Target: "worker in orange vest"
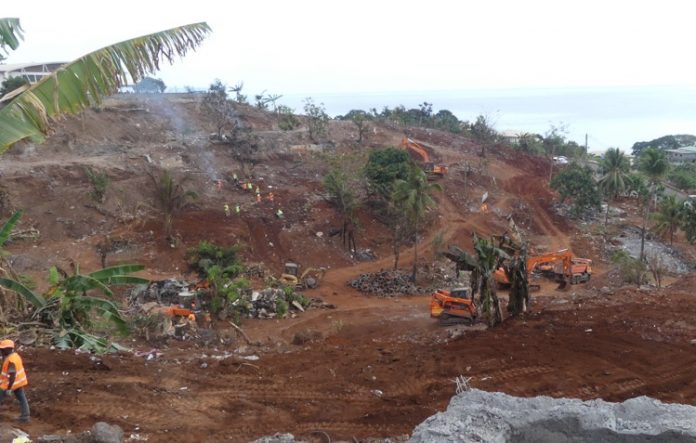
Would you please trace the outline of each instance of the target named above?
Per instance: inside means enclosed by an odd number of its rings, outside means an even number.
[[[0,352],[2,355],[2,367],[0,375],[0,403],[8,393],[13,393],[20,403],[21,414],[17,419],[21,422],[28,422],[30,417],[30,411],[24,388],[28,383],[22,360],[18,353],[14,351],[15,346],[12,340],[5,339],[0,341]]]

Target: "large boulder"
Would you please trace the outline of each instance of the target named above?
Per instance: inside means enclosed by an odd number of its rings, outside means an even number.
[[[583,401],[575,399],[543,397],[519,398],[500,393],[470,390],[453,397],[446,411],[433,415],[415,428],[410,443],[439,442],[543,443],[570,442],[654,442],[658,441],[681,442],[696,442],[696,407],[676,404],[666,404],[648,397],[639,397],[620,403],[612,403],[601,400]]]

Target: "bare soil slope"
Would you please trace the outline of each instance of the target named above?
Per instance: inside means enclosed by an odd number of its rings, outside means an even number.
[[[286,260],[330,268],[320,288],[309,293],[337,306],[334,310],[311,310],[291,320],[248,320],[243,326],[257,346],[170,342],[153,361],[133,355],[99,357],[44,349],[24,349],[31,385],[29,392],[35,419],[26,427],[34,434],[86,429],[99,419],[120,425],[128,432],[148,436],[149,441],[244,441],[282,430],[310,439],[312,430],[323,430],[335,438],[388,437],[407,433],[424,418],[445,407],[454,390],[453,378],[464,374],[476,387],[519,395],[544,395],[620,400],[637,395],[650,395],[668,401],[696,404],[695,359],[690,341],[696,336],[692,320],[696,305],[690,294],[693,276],[676,283],[674,289],[648,292],[624,289],[611,296],[600,295],[592,283],[560,293],[549,284],[536,296],[531,312],[491,330],[440,328],[428,316],[429,297],[369,298],[346,287],[346,281],[360,273],[389,268],[392,262],[388,232],[366,208],[360,211],[359,247],[373,249],[379,258],[371,262],[356,262],[328,232],[337,226],[337,217],[322,195],[321,180],[328,167],[310,144],[305,130],[279,131],[274,116],[251,108],[240,109],[241,117],[263,141],[262,161],[252,170],[254,183],[275,194],[275,201],[256,204],[252,195],[234,187],[227,178],[240,168],[223,146],[208,142],[212,126],[200,110],[197,96],[139,97],[115,97],[102,108],[62,122],[45,145],[16,147],[0,161],[0,184],[5,192],[1,215],[6,218],[14,207],[27,210],[21,227],[35,227],[42,233],[37,241],[19,240],[8,245],[17,271],[41,278],[50,265],[79,262],[86,271],[99,268],[96,245],[108,235],[126,245],[106,263],[141,262],[152,278],[186,277],[185,250],[203,240],[246,245],[243,253],[249,262],[262,262],[277,275]],[[479,157],[480,147],[468,139],[434,130],[375,126],[367,147],[357,147],[350,122],[331,122],[328,147],[335,152],[367,152],[368,148],[398,144],[404,133],[428,145],[436,159],[450,165],[450,174],[441,181],[444,191],[420,247],[421,266],[430,264],[432,239],[441,234],[446,243],[471,248],[471,234],[503,233],[511,213],[538,252],[570,247],[582,256],[594,250],[572,225],[551,211],[553,193],[546,187],[549,163],[499,146],[483,158]],[[187,186],[201,194],[194,206],[175,219],[174,230],[180,244],[175,249],[164,241],[147,174],[165,168],[190,179]],[[84,166],[108,172],[111,183],[104,204],[91,200]],[[224,217],[223,204],[242,205],[242,216]],[[478,211],[483,192],[489,192],[489,212]],[[133,348],[147,351],[153,345],[134,340]],[[401,253],[404,267],[412,258],[412,249]],[[273,216],[279,206],[286,214],[284,221]],[[225,181],[221,191],[214,186],[217,178]],[[12,413],[5,408],[0,415],[8,420]]]

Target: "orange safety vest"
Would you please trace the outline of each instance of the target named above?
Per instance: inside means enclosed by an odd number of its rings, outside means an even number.
[[[15,368],[15,379],[11,389],[13,391],[28,385],[28,380],[23,365],[21,357],[15,352],[13,352],[3,360],[1,373],[0,376],[0,389],[7,390],[9,385],[9,371],[10,363],[13,363]]]

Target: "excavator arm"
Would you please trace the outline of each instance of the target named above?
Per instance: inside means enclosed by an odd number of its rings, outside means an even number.
[[[417,153],[421,158],[423,162],[429,163],[430,159],[429,155],[426,150],[413,140],[405,136],[402,140],[401,146],[406,149],[409,149]]]
[[[424,165],[426,172],[430,174],[435,174],[441,176],[445,175],[448,171],[447,165],[435,165],[431,160],[427,150],[418,143],[407,137],[403,137],[401,144],[401,148],[415,152],[421,159]]]

